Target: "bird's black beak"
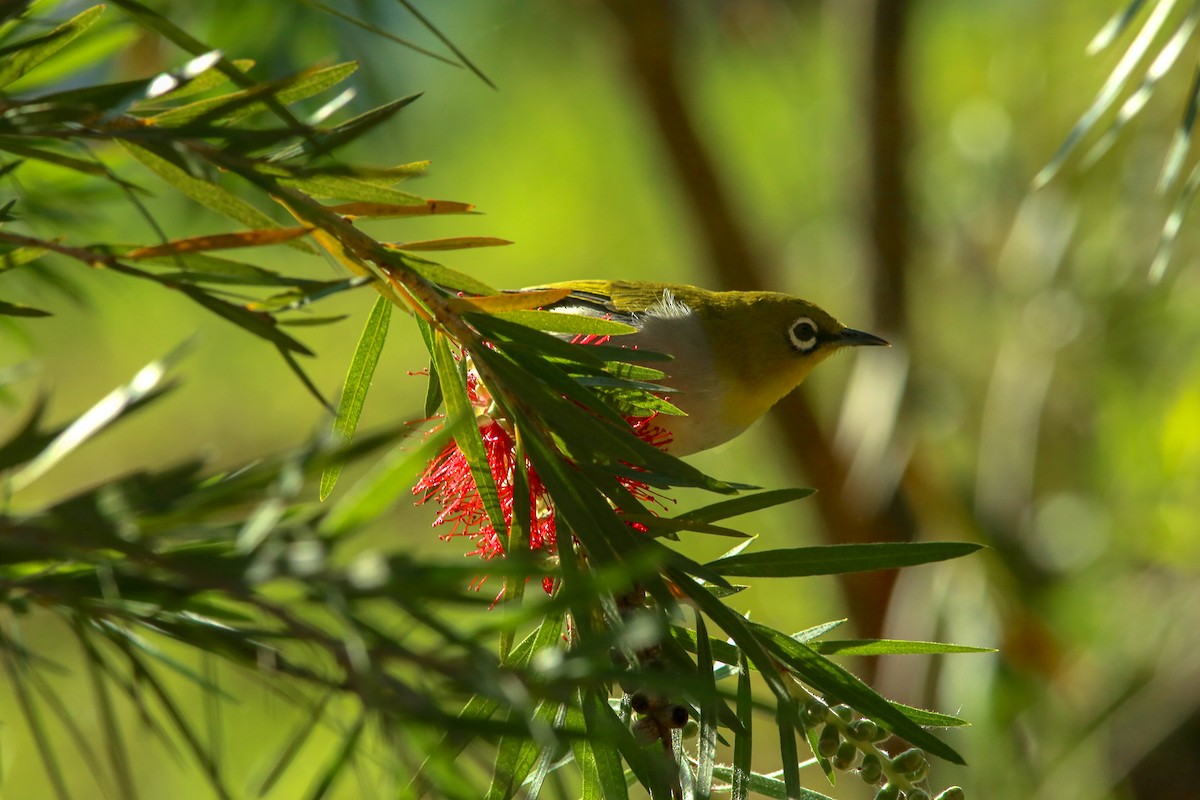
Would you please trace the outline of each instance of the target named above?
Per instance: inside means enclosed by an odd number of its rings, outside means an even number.
[[[834,336],[834,342],[840,346],[890,346],[889,342],[882,338],[872,334],[849,328],[844,328]]]

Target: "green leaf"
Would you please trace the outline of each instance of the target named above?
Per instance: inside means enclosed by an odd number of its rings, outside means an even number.
[[[586,799],[589,794],[605,800],[625,800],[629,797],[624,768],[618,750],[602,739],[597,739],[594,746],[585,739],[572,740],[572,749],[585,777],[584,790]],[[587,778],[589,774],[595,785],[589,786]],[[585,697],[582,702],[590,702]]]
[[[162,358],[148,364],[136,373],[128,383],[114,390],[55,436],[40,453],[12,476],[10,484],[12,491],[19,491],[41,477],[70,453],[110,425],[136,408],[141,407],[162,383],[168,370],[185,353],[186,343],[175,348]]]
[[[493,528],[501,537],[507,533],[507,525],[500,505],[499,496],[473,408],[468,397],[466,383],[459,364],[452,356],[446,337],[439,332],[434,334],[434,346],[431,353],[436,366],[447,408],[447,426],[466,458],[478,492]]]
[[[1191,148],[1193,132],[1200,107],[1200,66],[1194,72],[1183,117],[1174,135],[1171,146],[1165,159],[1158,186],[1159,192],[1164,192],[1174,185],[1180,174],[1187,154]]]
[[[401,495],[406,493],[428,462],[442,451],[450,437],[445,428],[430,434],[415,450],[406,439],[375,465],[366,477],[351,487],[331,509],[329,513],[322,521],[319,529],[325,536],[336,537],[360,529],[371,520],[379,518]]]
[[[0,89],[26,74],[82,34],[97,21],[106,8],[102,5],[96,5],[84,11],[46,33],[31,39],[6,48],[9,52],[0,61]]]
[[[794,672],[800,680],[822,693],[838,699],[912,744],[953,763],[964,764],[962,757],[950,747],[916,724],[864,682],[833,662],[817,653],[809,646],[765,626],[749,623],[750,627],[765,641],[772,655]]]
[[[283,177],[278,179],[280,184],[301,190],[316,198],[336,198],[351,201],[392,204],[401,206],[426,204],[425,198],[373,182],[345,176],[331,176],[319,175],[299,178]]]
[[[103,177],[123,187],[136,191],[144,191],[133,184],[115,177],[108,168],[98,161],[89,161],[20,143],[15,137],[0,137],[0,148],[15,155],[48,163],[87,175]]]
[[[902,714],[915,723],[927,728],[934,727],[954,727],[967,726],[972,724],[963,719],[923,709],[913,707],[894,701],[890,701],[892,706],[899,710]]]
[[[0,273],[32,262],[48,252],[45,248],[30,246],[26,246],[0,252]]]
[[[469,294],[486,295],[495,294],[495,290],[486,284],[472,277],[448,268],[434,262],[388,248],[386,255],[385,262],[412,272],[424,279],[439,286]]]
[[[253,229],[276,228],[283,227],[259,210],[230,192],[211,182],[193,177],[185,170],[163,157],[143,147],[124,140],[117,141],[137,160],[168,183],[184,194],[208,208],[243,223]],[[287,243],[292,247],[308,252],[316,252],[303,240],[297,239]]]
[[[1087,135],[1094,130],[1099,122],[1119,99],[1137,67],[1157,38],[1160,31],[1169,18],[1174,2],[1159,2],[1125,53],[1114,68],[1099,91],[1091,106],[1084,112],[1050,160],[1034,178],[1033,185],[1035,189],[1045,186],[1064,166],[1068,158]]]
[[[675,519],[693,522],[710,523],[802,499],[814,494],[816,490],[809,488],[795,488],[763,491],[726,500],[679,514]]]
[[[693,486],[724,493],[736,492],[739,487],[714,479],[692,466],[640,439],[620,416],[592,392],[552,365],[534,358],[524,358],[519,366],[497,350],[483,349],[475,354],[511,388],[520,392],[522,399],[536,410],[546,426],[568,445],[572,456],[620,472],[620,462],[638,469],[637,478],[651,485],[674,485]],[[468,316],[473,325],[479,323],[486,315]],[[530,372],[539,380],[531,382],[527,379]],[[493,325],[501,321],[488,317]]]
[[[494,761],[493,777],[485,800],[507,800],[514,797],[540,760],[543,749],[535,739],[528,735],[502,736]],[[530,720],[531,727],[536,726],[548,730],[563,710],[561,704],[548,701],[540,702]],[[522,719],[521,712],[515,709],[509,717],[514,720]]]
[[[158,33],[194,57],[202,57],[216,49],[196,39],[164,16],[137,0],[112,0],[113,4],[122,8],[141,25]],[[274,114],[287,125],[288,129],[300,136],[309,130],[299,122],[290,111],[273,97],[268,96],[265,101]],[[247,89],[256,85],[254,81],[246,76],[242,70],[222,57],[214,66],[237,85]]]
[[[159,76],[169,75],[179,82],[174,88],[133,104],[132,109],[136,111],[150,110],[161,105],[203,93],[223,85],[229,82],[229,76],[215,69],[209,68],[201,72],[187,71],[188,65],[185,65],[185,74],[181,75],[179,70],[172,70]],[[247,75],[256,62],[251,59],[234,59],[229,62],[231,67]],[[195,64],[195,59],[188,64]]]
[[[747,800],[752,787],[751,777],[753,773],[753,748],[752,727],[754,707],[750,678],[749,664],[744,654],[738,654],[738,682],[736,708],[737,717],[742,723],[743,731],[735,731],[733,750],[733,766],[728,779],[732,784],[731,800]],[[714,774],[721,774],[715,767]]]
[[[343,81],[357,70],[357,63],[347,62],[329,67],[300,73],[269,84],[261,84],[252,88],[198,101],[162,112],[150,118],[147,122],[167,127],[183,125],[203,117],[213,120],[236,120],[267,109],[267,105],[258,98],[264,93],[271,93],[279,103],[287,105],[314,95]]]
[[[187,285],[178,285],[178,290],[185,295],[199,304],[250,333],[277,346],[283,354],[298,353],[303,355],[312,356],[312,351],[295,339],[279,329],[275,320],[269,313],[256,311],[224,301],[196,287]]]
[[[435,364],[431,357],[429,364],[425,398],[423,406],[424,415],[426,419],[434,417],[442,403],[442,395],[441,386]],[[418,327],[427,350],[431,353],[434,346],[433,336],[434,332],[430,324],[418,317],[413,317],[417,320]]]
[[[414,94],[385,104],[353,118],[327,131],[323,131],[310,136],[306,141],[271,155],[271,161],[283,161],[303,155],[311,157],[332,152],[351,143],[376,127],[389,121],[393,115],[420,97],[420,94]],[[117,0],[124,3],[128,0]]]
[[[780,755],[787,798],[799,798],[801,792],[798,750],[796,740],[796,722],[798,718],[798,706],[795,700],[784,701],[779,699],[776,708],[776,719],[780,743]]]
[[[741,650],[747,659],[755,665],[776,697],[786,701],[790,696],[785,680],[775,665],[775,660],[768,653],[756,632],[742,615],[725,605],[708,590],[676,567],[670,565],[666,570],[667,577],[686,595],[694,601],[698,609],[719,625]],[[745,720],[739,710],[738,718]]]
[[[593,741],[601,743],[609,751],[608,758],[612,757],[614,749],[622,757],[652,798],[672,796],[670,786],[674,776],[669,773],[670,768],[664,759],[658,757],[654,749],[641,746],[634,739],[629,729],[608,704],[607,698],[594,691],[585,691],[582,702],[587,730]]]
[[[22,304],[8,302],[0,299],[0,315],[19,317],[43,317],[54,316],[51,312]]]
[[[399,0],[400,4],[411,14],[427,29],[432,33],[447,47],[452,51],[459,61],[490,87],[496,89],[496,85],[456,46],[452,40],[443,33],[411,3],[406,0]]]
[[[712,792],[713,772],[715,765],[718,727],[718,706],[719,696],[714,673],[715,666],[706,626],[701,615],[697,615],[695,632],[696,642],[696,671],[705,688],[698,698],[700,729],[697,748],[697,766],[695,778],[696,800],[708,800]]]
[[[360,419],[367,395],[387,334],[393,304],[381,294],[375,301],[358,342],[344,384],[342,394],[333,428],[335,434],[345,441],[352,440]],[[321,477],[319,493],[320,500],[324,501],[332,491],[342,468],[342,463],[333,463],[326,467]]]
[[[334,757],[317,778],[307,796],[308,800],[323,800],[336,780],[352,760],[357,749],[368,718],[367,714],[363,712],[358,717],[344,737]]]
[[[771,776],[750,772],[744,779],[745,791],[777,800],[834,800],[827,795],[801,787],[797,795],[789,795],[785,781]],[[737,768],[719,765],[714,770],[715,776],[723,780],[736,783],[739,774]]]
[[[933,642],[885,639],[871,639],[867,640],[830,640],[814,642],[812,648],[823,655],[844,655],[867,656],[921,654],[976,653],[996,652],[994,648],[986,648]]]
[[[720,574],[742,577],[789,577],[840,574],[853,572],[904,567],[946,560],[967,555],[981,549],[982,545],[962,542],[904,542],[896,543],[840,544],[743,553],[711,562],[707,565]]]

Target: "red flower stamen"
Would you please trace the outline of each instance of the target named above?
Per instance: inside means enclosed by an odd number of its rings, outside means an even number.
[[[444,541],[461,536],[473,540],[475,548],[467,554],[489,559],[505,555],[501,536],[492,525],[479,493],[467,459],[453,440],[431,462],[413,489],[418,505],[435,500],[442,509],[434,521],[433,526],[451,525],[450,532],[439,535]],[[468,396],[477,413],[480,432],[506,527],[513,523],[516,455],[515,440],[505,423],[486,414],[492,400],[472,370],[467,379]],[[557,533],[554,509],[550,496],[533,466],[526,460],[525,466],[532,520],[529,526],[529,549],[553,555],[557,548]],[[656,414],[626,417],[637,436],[660,449],[671,442],[671,434],[655,423]],[[664,507],[663,498],[646,484],[630,478],[620,477],[619,481],[637,499]],[[606,344],[611,336],[591,334],[574,337],[573,343],[585,345]],[[543,579],[543,589],[549,594],[555,582],[548,577]],[[648,529],[641,523],[628,523],[643,533]]]

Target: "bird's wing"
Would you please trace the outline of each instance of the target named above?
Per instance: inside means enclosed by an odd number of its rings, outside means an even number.
[[[671,285],[664,283],[591,280],[552,283],[532,288],[542,289],[551,288],[569,288],[572,294],[550,307],[557,310],[568,311],[576,309],[581,313],[611,314],[617,317],[627,317],[645,312],[662,301],[664,292]]]

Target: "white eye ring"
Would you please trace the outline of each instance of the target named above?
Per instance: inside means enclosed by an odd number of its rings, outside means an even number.
[[[814,321],[807,317],[799,317],[788,329],[788,337],[793,347],[803,353],[809,352],[815,348],[818,343],[818,328]]]

